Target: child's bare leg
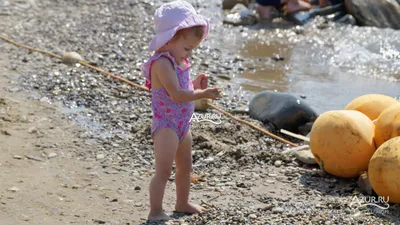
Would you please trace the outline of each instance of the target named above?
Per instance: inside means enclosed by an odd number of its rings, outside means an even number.
[[[171,219],[163,210],[162,204],[166,185],[168,180],[170,177],[174,158],[179,144],[179,140],[177,134],[172,129],[168,128],[161,128],[154,136],[155,155],[155,159],[156,167],[155,174],[152,179],[150,185],[150,212],[148,216],[148,220],[167,220]]]
[[[331,3],[327,0],[319,0],[319,4],[321,8],[326,7],[331,5]]]
[[[192,136],[190,130],[189,131],[179,145],[175,158],[176,170],[175,181],[176,179],[176,188],[177,202],[175,208],[176,212],[191,213],[201,213],[205,209],[189,202],[189,196],[191,181],[192,157],[191,151],[192,149]]]
[[[271,18],[271,16],[272,6],[267,6],[257,5],[256,10],[259,15],[259,16],[261,20],[270,20]]]

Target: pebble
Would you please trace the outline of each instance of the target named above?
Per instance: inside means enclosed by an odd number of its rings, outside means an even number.
[[[266,180],[265,183],[266,185],[273,184],[276,182],[273,180]]]
[[[267,211],[265,210],[270,210],[275,206],[272,204],[269,204],[265,205],[263,208],[262,206],[262,210]]]
[[[303,163],[308,164],[317,164],[316,160],[315,160],[314,156],[311,151],[312,150],[307,149],[305,150],[301,150],[294,153],[294,154],[296,158],[297,159]]]
[[[16,155],[12,158],[16,159],[20,159],[18,160],[22,159],[22,156]]]
[[[248,216],[252,219],[256,219],[257,217],[257,215],[253,214],[251,214]]]
[[[283,61],[284,59],[284,57],[277,54],[274,54],[271,58],[272,60],[277,61]]]
[[[83,61],[83,57],[79,54],[76,52],[67,52],[63,54],[62,58],[62,62],[67,65],[71,66],[75,64],[79,61]]]
[[[58,154],[54,152],[49,153],[47,156],[49,159],[56,157]]]
[[[284,211],[285,210],[281,207],[276,207],[272,209],[272,212],[277,213],[283,213]]]
[[[30,127],[28,130],[29,133],[37,133],[38,131],[36,127]]]
[[[107,174],[116,174],[120,173],[116,170],[108,170],[104,172]]]
[[[38,161],[43,161],[41,158],[29,155],[25,155],[25,157],[31,160]]]
[[[357,182],[358,186],[361,191],[361,192],[365,193],[369,195],[372,195],[373,191],[372,187],[369,180],[367,172],[363,172],[360,176]]]
[[[72,189],[77,189],[81,188],[81,185],[74,185],[73,184]]]
[[[105,155],[103,154],[97,154],[96,157],[97,160],[101,160],[105,158]]]
[[[29,221],[30,219],[27,215],[23,214],[20,216],[21,220],[25,221]]]
[[[274,162],[274,164],[276,167],[280,167],[282,165],[282,161],[280,160],[278,160]]]
[[[1,133],[8,136],[12,136],[10,132],[6,130],[2,130]]]
[[[15,192],[14,193],[20,190],[19,188],[15,187],[10,187],[12,188],[8,188],[7,191],[11,192]]]
[[[234,182],[227,182],[226,181],[225,186],[234,186],[237,184]]]
[[[93,222],[97,224],[106,224],[107,222],[103,220],[95,219],[93,219]]]
[[[236,187],[242,188],[246,188],[247,187],[245,183],[241,182],[242,183],[238,183],[237,182]]]
[[[229,80],[227,81],[232,80],[230,79],[232,78],[227,75],[217,75],[217,77],[224,80]]]
[[[209,163],[214,161],[214,158],[212,157],[208,157],[210,158],[204,159],[204,162]]]

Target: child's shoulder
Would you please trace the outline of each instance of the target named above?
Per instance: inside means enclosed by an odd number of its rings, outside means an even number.
[[[174,69],[174,62],[170,58],[163,55],[160,55],[160,56],[153,59],[151,63],[152,65],[152,69],[161,70],[170,69]]]

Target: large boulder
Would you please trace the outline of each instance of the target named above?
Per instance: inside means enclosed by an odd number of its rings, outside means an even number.
[[[231,9],[237,4],[242,4],[247,7],[249,4],[250,0],[223,0],[222,5],[223,9],[228,10],[226,9]]]
[[[257,22],[257,18],[255,14],[249,9],[244,5],[239,3],[240,4],[236,4],[224,18],[223,22],[226,24],[230,24],[236,26],[243,26],[252,25],[256,23]]]
[[[283,129],[302,134],[307,134],[311,129],[310,123],[312,123],[318,116],[316,112],[300,98],[298,98],[291,94],[271,91],[264,91],[255,95],[249,103],[249,116],[266,124],[270,124],[274,125],[276,129]]]
[[[373,26],[381,28],[387,28],[400,29],[400,0],[392,0],[388,1],[378,0],[346,0],[345,2],[346,8],[349,13],[355,17],[359,25],[366,26]]]

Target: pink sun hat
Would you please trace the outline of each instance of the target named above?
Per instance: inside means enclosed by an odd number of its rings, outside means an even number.
[[[202,39],[205,39],[208,35],[210,29],[210,25],[207,19],[201,15],[196,12],[192,5],[185,1],[178,0],[164,4],[156,10],[154,15],[155,31],[155,35],[150,43],[149,49],[155,51],[156,51],[163,46],[169,41],[173,38],[177,31],[179,30],[196,26],[205,26],[205,33]]]

